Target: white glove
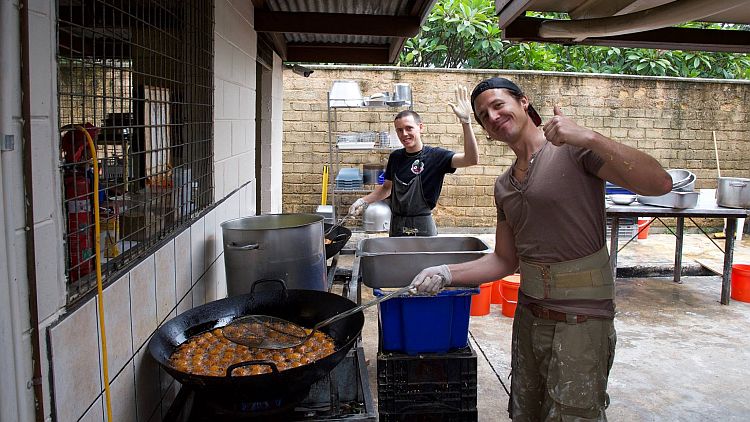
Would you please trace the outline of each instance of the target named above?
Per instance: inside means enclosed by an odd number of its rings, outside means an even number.
[[[424,269],[412,280],[411,284],[412,290],[418,293],[437,294],[446,286],[450,285],[452,280],[452,275],[447,265],[441,265]]]
[[[450,103],[448,104],[452,109],[454,113],[462,123],[470,123],[470,119],[472,114],[472,109],[469,98],[468,89],[464,86],[460,85],[455,88],[456,104]]]
[[[353,216],[357,216],[361,214],[367,206],[368,204],[363,198],[359,198],[350,206],[349,210],[349,214]]]

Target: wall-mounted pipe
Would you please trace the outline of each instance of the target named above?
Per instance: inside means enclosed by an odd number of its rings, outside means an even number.
[[[563,38],[581,40],[586,38],[614,36],[657,29],[697,20],[747,4],[747,0],[716,0],[712,1],[698,0],[680,0],[652,8],[627,14],[603,18],[560,21],[546,21],[541,24],[539,30],[539,36],[546,38]]]

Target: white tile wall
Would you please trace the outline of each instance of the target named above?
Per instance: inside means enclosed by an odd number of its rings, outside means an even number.
[[[204,242],[205,268],[208,269],[216,258],[216,245],[215,247],[216,239],[216,217],[217,209],[215,208],[208,212],[204,217]]]
[[[239,186],[239,166],[249,166],[250,163],[242,162],[240,165],[240,158],[234,157],[226,161],[224,183],[224,190],[225,196],[236,190]]]
[[[111,382],[110,386],[112,413],[112,422],[129,421],[137,421],[136,404],[135,377],[132,360],[123,369]]]
[[[148,421],[154,412],[160,413],[159,404],[161,397],[159,374],[160,369],[157,362],[148,353],[147,348],[143,347],[136,355],[134,359],[136,394],[136,406],[138,421]]]
[[[205,271],[205,265],[204,220],[202,217],[190,227],[191,236],[191,274],[192,284],[195,284]]]
[[[191,230],[188,229],[177,235],[174,241],[175,259],[176,300],[179,302],[189,291],[192,284],[191,275]]]
[[[45,183],[35,183],[33,187],[34,201],[34,219],[36,223],[42,220],[49,220],[51,216],[55,214],[55,210],[59,206],[54,199],[59,196],[59,186],[48,181],[55,180],[54,172],[58,172],[57,168],[53,166],[43,166],[34,166],[34,178],[38,181],[45,181]],[[51,147],[51,143],[49,142],[32,142],[31,145],[32,158],[34,162],[43,163],[52,163],[57,159],[58,153]],[[49,119],[32,119],[32,133],[38,134],[51,132],[51,128]]]
[[[155,253],[156,299],[157,323],[160,324],[167,318],[174,309],[176,305],[175,268],[175,254],[174,241],[170,241],[161,248]]]
[[[199,279],[194,285],[192,291],[192,299],[193,307],[197,307],[206,303],[206,277],[205,275]]]
[[[232,154],[232,140],[233,132],[232,127],[233,123],[229,120],[220,120],[215,122],[214,129],[214,160],[219,161],[227,160]]]
[[[56,420],[60,422],[76,421],[94,401],[102,389],[100,373],[96,301],[90,300],[74,313],[50,329],[53,379],[54,383]]]
[[[133,346],[134,350],[138,350],[142,346],[157,327],[155,283],[154,264],[154,256],[152,255],[143,261],[130,272],[130,280],[132,328]]]
[[[252,3],[238,0],[218,0],[216,6],[214,122],[215,126],[214,172],[215,196],[217,201],[247,182],[215,210],[200,219],[153,255],[147,258],[105,290],[105,320],[108,337],[109,364],[115,420],[146,422],[160,419],[167,409],[179,387],[151,358],[145,345],[159,322],[206,301],[226,296],[226,280],[220,224],[229,219],[255,214],[255,111],[256,35],[252,28]],[[49,349],[52,356],[53,389],[56,421],[104,421],[104,414],[96,301],[92,299],[67,316],[56,326],[50,329]],[[57,251],[56,263],[40,262],[37,272],[46,280],[56,280],[56,294],[45,294],[40,309],[42,317],[52,315],[64,305],[54,301],[64,297],[64,282],[59,282],[61,252]],[[35,85],[35,105],[39,115],[48,117],[53,104],[54,78],[49,79],[49,62],[46,67],[38,64],[35,80],[52,82]],[[60,193],[47,184],[36,191],[43,204],[35,207],[39,218],[46,218],[54,211],[56,220],[60,220]],[[40,31],[34,39],[35,49],[44,53],[38,58],[48,61],[53,59],[53,28],[51,32]],[[49,144],[35,152],[35,161],[55,163],[54,148]],[[35,122],[33,126],[38,133],[54,131],[46,120]],[[59,238],[59,233],[38,233],[41,238]],[[38,25],[50,25],[50,17],[39,17]],[[56,166],[42,166],[56,179]],[[281,109],[280,99],[273,104]],[[51,197],[44,202],[44,192]],[[37,244],[41,251],[45,245]]]
[[[99,397],[78,422],[103,422],[105,419],[103,405],[103,398]]]
[[[59,266],[60,260],[56,259],[61,253],[59,244],[49,239],[56,239],[59,235],[59,228],[50,220],[46,220],[35,225],[35,245],[37,257],[44,257],[36,260],[36,277],[44,287],[45,294],[38,295],[38,314],[40,320],[45,320],[57,312],[65,305],[65,279],[61,275],[62,270]],[[26,244],[19,233],[18,241],[24,241],[20,245]],[[25,288],[26,283],[19,283],[19,287]],[[28,307],[23,306],[24,313]],[[24,320],[29,321],[24,314]]]
[[[108,374],[111,380],[133,356],[132,340],[130,298],[129,274],[126,274],[105,289],[104,288],[105,320],[107,343]]]

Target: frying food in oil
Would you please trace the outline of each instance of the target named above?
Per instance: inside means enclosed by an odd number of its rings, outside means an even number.
[[[234,364],[254,360],[270,361],[274,363],[279,371],[308,364],[332,354],[335,350],[334,340],[326,334],[318,331],[305,343],[292,348],[276,350],[250,348],[232,342],[224,337],[222,327],[217,329],[193,336],[177,348],[170,358],[170,364],[180,371],[196,375],[213,376],[226,376],[227,368]],[[232,376],[247,376],[272,372],[268,365],[250,365],[233,370]],[[309,333],[310,329],[302,329]],[[289,326],[288,330],[295,329]],[[298,330],[303,328],[295,326]]]

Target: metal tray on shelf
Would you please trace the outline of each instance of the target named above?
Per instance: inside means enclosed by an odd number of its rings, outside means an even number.
[[[646,196],[638,195],[637,200],[642,204],[669,208],[684,209],[688,209],[696,207],[699,195],[699,192],[688,192],[672,191],[664,195],[658,196]]]

